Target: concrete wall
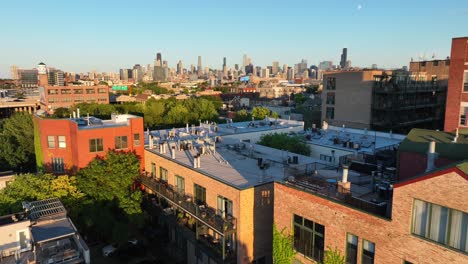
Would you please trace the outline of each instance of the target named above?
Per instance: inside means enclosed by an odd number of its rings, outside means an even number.
[[[341,126],[344,124],[348,127],[361,128],[369,128],[370,124],[371,116],[372,88],[374,78],[372,76],[382,74],[382,71],[344,71],[342,72],[332,72],[324,74],[324,89],[322,92],[322,120],[326,120],[330,125]],[[327,78],[330,77],[336,77],[336,90],[327,90],[326,86]],[[326,119],[326,107],[334,107],[334,119]],[[327,93],[335,93],[335,104],[327,104]]]
[[[361,263],[362,244],[364,239],[375,243],[375,263],[391,263],[400,264],[405,260],[415,263],[468,263],[468,255],[430,241],[423,239],[411,234],[412,206],[414,199],[418,199],[463,211],[468,213],[468,191],[468,181],[456,172],[448,172],[438,176],[406,185],[395,186],[393,198],[393,209],[392,220],[383,219],[351,208],[306,192],[289,187],[275,182],[274,209],[274,221],[279,230],[286,228],[287,232],[292,233],[293,213],[325,226],[325,249],[329,246],[338,249],[345,256],[346,236],[349,233],[359,237],[358,252],[358,263]],[[304,263],[312,263],[314,262],[298,254],[297,258]]]
[[[341,149],[336,149],[330,146],[322,146],[308,143],[310,144],[306,144],[308,145],[311,151],[310,155],[312,158],[319,159],[321,154],[328,156],[332,156],[336,159],[332,162],[323,161],[324,164],[328,164],[338,166],[339,164],[339,159],[340,157],[355,153],[354,151],[345,151]],[[331,153],[332,149],[334,152],[334,154]]]
[[[29,228],[30,224],[31,224],[29,220],[25,220],[27,221],[22,221],[0,226],[0,255],[5,256],[13,255],[15,251],[20,249],[19,236],[19,232],[23,231],[25,232],[28,245],[28,250],[31,250],[31,234]]]

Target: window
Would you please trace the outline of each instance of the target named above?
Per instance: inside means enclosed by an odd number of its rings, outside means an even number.
[[[433,61],[433,66],[438,66],[439,62],[440,61]]]
[[[184,194],[185,192],[185,183],[184,178],[178,175],[176,175],[175,178],[175,185],[176,191],[180,194]]]
[[[52,160],[52,169],[54,173],[63,173],[64,171],[64,162],[63,158],[59,158],[53,157]]]
[[[98,98],[98,101],[102,102],[106,102],[107,100],[107,98],[100,98],[102,97]]]
[[[103,151],[103,139],[101,138],[97,138],[93,139],[90,139],[89,142],[89,151],[93,153],[94,152],[99,152]]]
[[[322,154],[320,154],[320,160],[323,160],[329,162],[333,162],[335,161],[335,157]]]
[[[134,146],[140,146],[140,134],[134,134]]]
[[[414,234],[464,252],[468,252],[468,245],[467,241],[468,233],[468,213],[463,212],[423,201],[414,199],[413,210],[412,233]]]
[[[323,261],[324,251],[325,227],[319,224],[297,215],[294,215],[294,248],[305,256],[313,259],[319,262]]]
[[[375,248],[375,244],[372,242],[365,240],[363,240],[362,262],[362,264],[373,264],[374,262]]]
[[[463,92],[468,92],[468,71],[464,71],[463,89]]]
[[[420,62],[420,66],[423,67],[427,66],[426,65],[426,62]]]
[[[62,102],[71,102],[74,100],[71,98],[62,98]]]
[[[222,196],[218,196],[217,203],[218,211],[218,215],[222,216],[224,218],[229,215],[232,215],[233,213],[233,205],[232,201]]]
[[[160,167],[160,174],[161,180],[167,182],[168,178],[168,173],[167,169],[166,169],[162,167]]]
[[[58,148],[66,148],[66,137],[64,136],[58,136]]]
[[[354,235],[350,234],[347,234],[346,253],[346,264],[357,264],[358,246],[358,237]]]
[[[58,94],[58,89],[50,89],[49,91],[48,89],[48,94],[51,95],[52,95]]]
[[[102,94],[103,93],[107,93],[107,89],[103,88],[99,88],[98,91],[98,93]]]
[[[71,89],[62,89],[61,92],[61,94],[71,94]]]
[[[95,89],[86,89],[86,94],[95,94]]]
[[[327,78],[326,89],[329,90],[336,90],[336,78],[334,77],[329,77]]]
[[[74,90],[74,94],[83,94],[83,89],[74,89],[73,92]]]
[[[334,119],[334,107],[326,107],[326,118],[329,119]]]
[[[128,148],[128,143],[127,136],[118,136],[116,137],[115,138],[115,149],[119,150],[120,149],[124,149]]]
[[[47,142],[48,148],[55,148],[55,136],[47,136]]]
[[[151,177],[155,179],[156,179],[156,165],[153,161],[151,164]]]
[[[194,195],[196,203],[200,205],[206,203],[206,188],[203,187],[197,184],[194,184]]]
[[[326,102],[327,104],[331,104],[334,105],[335,103],[335,93],[333,92],[328,92],[327,95]]]

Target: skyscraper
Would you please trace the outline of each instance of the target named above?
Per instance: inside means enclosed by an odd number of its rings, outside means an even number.
[[[347,54],[347,48],[343,48],[342,54],[341,55],[340,66],[343,70],[344,69],[346,68]]]
[[[201,56],[198,56],[198,57],[197,72],[200,73],[201,73],[202,69],[202,61]]]
[[[183,70],[183,65],[181,60],[179,60],[179,62],[177,64],[177,74],[181,74]]]
[[[157,52],[156,61],[160,61],[158,62],[162,63],[162,55],[160,52],[158,54]],[[160,66],[162,65],[157,65]]]
[[[277,61],[273,61],[272,66],[272,74],[276,75],[278,73],[279,69],[279,62]]]
[[[223,70],[226,66],[226,57],[223,57]]]
[[[18,80],[19,78],[18,67],[16,65],[12,65],[10,68],[11,78],[14,80]]]
[[[243,56],[243,60],[242,69],[245,70],[245,68],[248,64],[248,58],[247,54],[244,54]]]

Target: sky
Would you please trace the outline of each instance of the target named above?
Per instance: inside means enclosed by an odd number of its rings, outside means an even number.
[[[339,64],[342,48],[348,48],[348,57],[353,66],[370,67],[374,63],[383,68],[394,68],[409,64],[410,58],[443,59],[450,54],[451,38],[468,36],[468,0],[421,1],[399,0],[281,0],[238,0],[234,1],[214,0],[143,1],[69,0],[26,0],[21,1],[5,1],[1,3],[0,26],[0,78],[10,78],[10,65],[16,65],[21,68],[34,68],[39,62],[70,72],[86,72],[94,70],[101,72],[117,72],[121,68],[132,68],[134,64],[146,65],[153,62],[157,52],[161,52],[163,57],[173,68],[180,59],[186,68],[197,64],[197,56],[202,56],[203,67],[221,68],[223,57],[227,57],[228,68],[241,63],[243,54],[248,54],[254,65],[265,67],[274,61],[291,66],[305,58],[311,66],[327,59]]]

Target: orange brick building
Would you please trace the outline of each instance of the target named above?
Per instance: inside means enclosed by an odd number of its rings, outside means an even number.
[[[59,173],[76,173],[77,169],[87,166],[89,162],[97,156],[105,156],[106,152],[110,149],[126,151],[134,151],[139,157],[141,161],[141,167],[143,170],[144,162],[144,147],[143,118],[131,115],[113,115],[111,120],[102,120],[91,117],[87,118],[63,119],[52,119],[44,118],[34,115],[36,157],[38,166],[43,166],[44,170],[48,172]]]
[[[444,131],[453,132],[456,128],[463,127],[468,127],[468,122],[467,118],[468,112],[468,37],[463,37],[459,38],[453,38],[452,41],[448,87],[446,106]]]
[[[297,251],[296,258],[303,263],[312,263],[323,258],[324,251],[328,248],[337,249],[341,255],[346,257],[346,263],[406,263],[468,263],[468,199],[468,162],[461,162],[394,185],[392,203],[392,213],[383,218],[321,194],[312,188],[290,184],[275,182],[274,205],[274,222],[280,231],[284,229],[287,234],[294,234],[294,246]],[[351,183],[351,191],[360,185]]]

